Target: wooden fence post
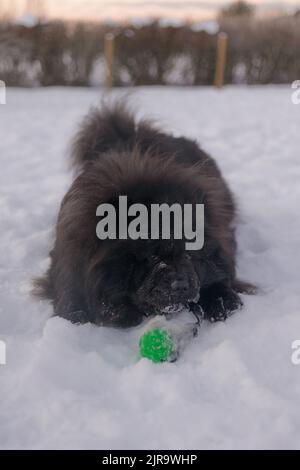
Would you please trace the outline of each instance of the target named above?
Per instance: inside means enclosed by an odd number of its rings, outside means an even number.
[[[217,45],[217,52],[216,61],[215,76],[214,85],[218,88],[222,88],[224,84],[224,79],[226,63],[226,59],[228,40],[228,34],[222,32],[218,34]]]
[[[114,51],[114,41],[115,39],[113,34],[108,32],[105,36],[105,40],[104,49],[105,53],[106,69],[106,88],[110,90],[113,86],[113,73]]]

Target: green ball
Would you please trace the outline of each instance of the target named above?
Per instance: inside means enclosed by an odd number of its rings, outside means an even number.
[[[173,352],[174,345],[173,340],[169,333],[161,328],[156,328],[151,330],[144,333],[140,340],[139,347],[141,356],[149,359],[155,363],[166,361],[170,358]]]

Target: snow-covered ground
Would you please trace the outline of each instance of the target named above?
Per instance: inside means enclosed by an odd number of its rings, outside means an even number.
[[[141,88],[132,92],[130,99],[140,115],[150,115],[168,130],[195,138],[216,158],[237,197],[240,211],[238,268],[240,277],[258,283],[263,291],[255,297],[244,297],[245,308],[223,323],[202,325],[199,336],[190,343],[178,362],[158,365],[138,359],[137,349],[140,327],[125,332],[90,325],[75,326],[59,318],[51,318],[51,307],[45,302],[37,303],[29,297],[30,277],[45,271],[56,216],[61,199],[71,180],[66,157],[69,140],[81,116],[102,97],[100,91],[82,89],[8,90],[7,105],[0,106],[0,230],[0,338],[7,343],[7,364],[0,367],[0,448],[96,448],[100,449],[131,448],[201,448],[210,449],[233,448],[300,448],[300,366],[291,364],[292,342],[300,337],[300,223],[299,219],[300,181],[299,137],[300,105],[292,105],[290,87],[236,88],[219,91],[208,88],[181,89],[171,88]]]

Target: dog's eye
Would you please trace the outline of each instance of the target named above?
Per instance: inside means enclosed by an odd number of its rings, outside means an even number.
[[[164,262],[160,262],[157,267],[159,271],[160,270],[165,269],[167,266],[168,265]]]
[[[158,256],[154,255],[153,255],[148,258],[148,264],[152,269],[157,267],[161,261],[161,260]]]
[[[153,269],[153,273],[157,274],[160,273],[165,270],[168,266],[165,262],[161,261],[160,261],[154,265]]]

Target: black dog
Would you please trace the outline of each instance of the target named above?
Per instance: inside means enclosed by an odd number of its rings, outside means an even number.
[[[243,305],[237,293],[249,290],[249,285],[235,279],[235,244],[234,225],[235,209],[232,196],[214,160],[199,148],[196,143],[185,138],[176,138],[158,131],[146,122],[137,123],[124,106],[120,105],[109,109],[93,110],[86,118],[74,143],[73,158],[78,175],[62,202],[56,229],[56,240],[51,255],[51,265],[45,277],[36,281],[36,292],[44,298],[51,299],[56,314],[75,322],[92,322],[100,325],[131,326],[140,323],[145,315],[161,313],[179,304],[195,307],[200,306],[206,318],[212,321],[225,319],[232,312]],[[205,204],[205,246],[199,251],[186,251],[184,240],[99,240],[96,234],[97,217],[96,210],[100,203],[110,203],[115,205],[119,195],[126,195],[130,203],[142,203],[148,206],[153,203]]]

